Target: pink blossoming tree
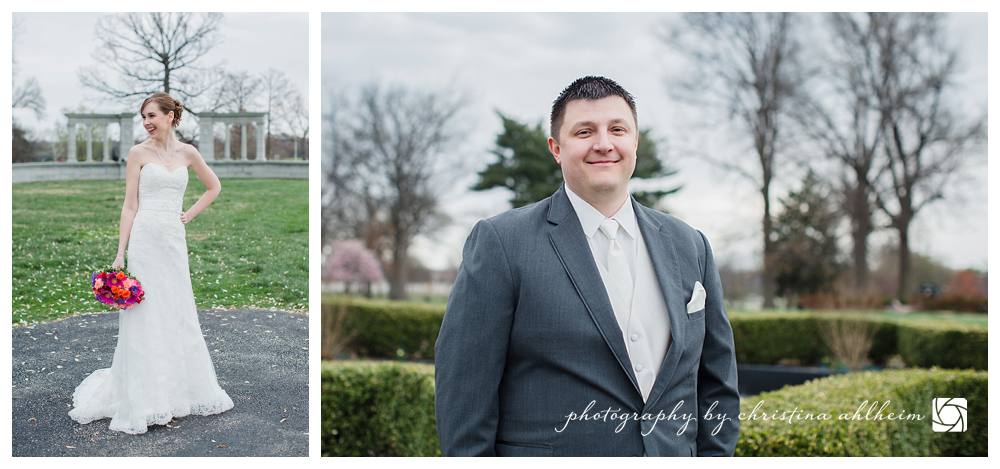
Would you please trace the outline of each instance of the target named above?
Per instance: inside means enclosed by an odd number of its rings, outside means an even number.
[[[331,246],[331,250],[324,263],[323,276],[323,281],[340,281],[345,283],[345,290],[349,295],[353,284],[369,284],[383,280],[383,275],[378,261],[372,252],[366,249],[360,241],[354,240],[345,240],[341,241],[334,241]]]

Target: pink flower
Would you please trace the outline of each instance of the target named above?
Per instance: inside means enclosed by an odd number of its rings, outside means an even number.
[[[380,282],[383,278],[379,263],[374,254],[365,248],[361,242],[356,240],[333,241],[331,252],[324,261],[323,280],[354,282]]]
[[[96,299],[102,303],[119,310],[125,310],[141,302],[145,296],[140,281],[121,271],[111,271],[105,270],[94,273],[91,278],[93,291]]]

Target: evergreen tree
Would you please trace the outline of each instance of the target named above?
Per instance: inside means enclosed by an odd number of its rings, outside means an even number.
[[[824,188],[815,174],[810,170],[800,189],[792,192],[780,201],[781,213],[776,217],[774,228],[776,249],[774,267],[777,294],[787,298],[805,294],[831,290],[836,278],[844,268],[837,243],[836,231],[842,215],[831,201],[828,189]]]
[[[490,152],[498,158],[479,173],[479,180],[472,190],[487,190],[497,187],[502,187],[514,192],[510,202],[516,208],[538,201],[551,195],[563,181],[561,171],[548,150],[547,135],[541,122],[531,126],[498,112],[504,128],[496,137],[495,148]],[[636,168],[633,177],[643,179],[668,177],[676,174],[677,170],[665,167],[657,156],[657,145],[649,129],[640,129]],[[632,193],[640,203],[647,206],[653,206],[663,198],[680,190],[681,185],[666,190],[650,191],[637,191]]]

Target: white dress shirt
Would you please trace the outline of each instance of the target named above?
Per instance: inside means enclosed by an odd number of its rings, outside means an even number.
[[[614,310],[644,402],[649,395],[670,341],[670,324],[665,301],[641,232],[629,197],[612,217],[621,225],[617,239],[626,255],[634,286],[631,305],[628,311]],[[600,225],[607,217],[564,185],[569,199],[578,217],[604,284],[608,285],[606,265],[610,240],[600,230]]]

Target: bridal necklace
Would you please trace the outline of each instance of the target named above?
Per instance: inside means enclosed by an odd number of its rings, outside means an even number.
[[[171,152],[169,146],[169,144],[165,144],[164,148],[161,152],[155,145],[151,144],[150,147],[152,151],[158,162],[165,167],[170,168],[168,161],[173,159],[166,156]]]

